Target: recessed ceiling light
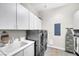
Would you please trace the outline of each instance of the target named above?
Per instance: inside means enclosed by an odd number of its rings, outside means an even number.
[[[47,4],[44,4],[44,8],[47,8]]]

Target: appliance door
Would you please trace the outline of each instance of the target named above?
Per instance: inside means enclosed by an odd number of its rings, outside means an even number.
[[[79,36],[77,39],[77,51],[79,54]]]
[[[79,55],[79,37],[75,37],[74,41],[75,43],[75,50]]]

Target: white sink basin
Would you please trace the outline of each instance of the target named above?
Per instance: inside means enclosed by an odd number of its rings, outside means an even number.
[[[0,48],[0,50],[5,56],[9,55],[13,55],[17,53],[25,48],[30,45],[30,42],[26,40],[24,41],[18,41],[12,44],[8,45],[7,45],[4,47]]]

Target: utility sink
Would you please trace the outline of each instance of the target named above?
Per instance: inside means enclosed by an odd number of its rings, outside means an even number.
[[[30,42],[26,40],[24,41],[17,41],[13,43],[0,48],[0,52],[2,52],[5,56],[9,55],[9,56],[13,55],[17,53],[25,48],[30,45]]]

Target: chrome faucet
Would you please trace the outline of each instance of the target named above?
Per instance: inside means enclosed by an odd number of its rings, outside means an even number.
[[[15,40],[13,36],[10,40],[10,44],[14,42],[14,41]]]
[[[12,37],[11,41],[10,39],[10,44],[11,44],[15,41],[13,40],[17,40],[16,38]],[[21,41],[19,37],[18,39],[18,41]]]

